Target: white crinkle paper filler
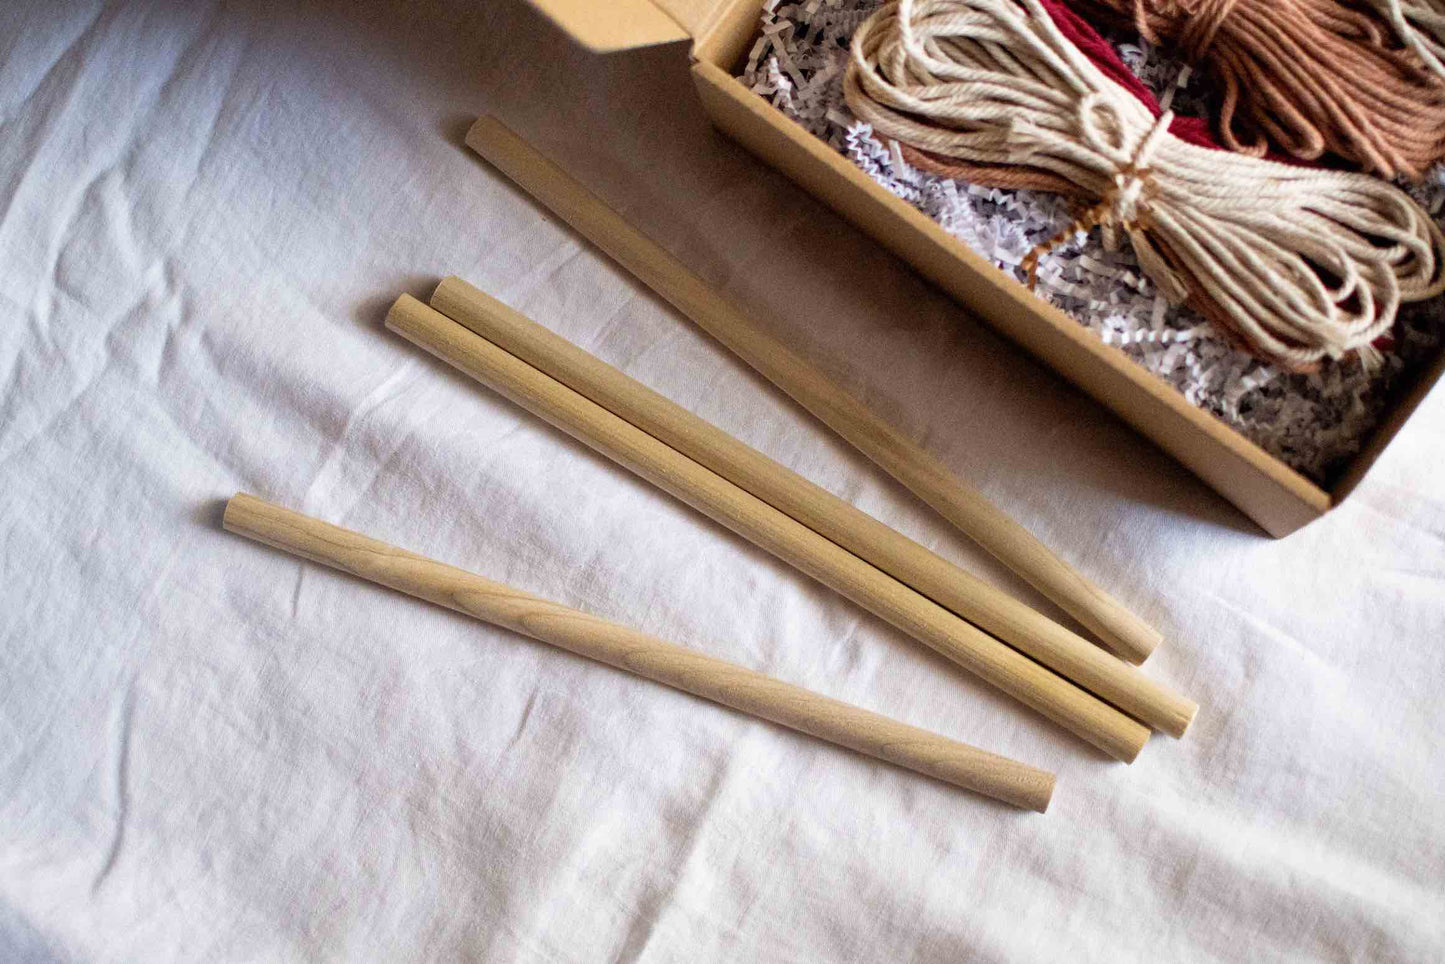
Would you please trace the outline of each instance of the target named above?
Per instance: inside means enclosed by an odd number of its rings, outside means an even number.
[[[1041,257],[1036,293],[1174,386],[1190,403],[1207,410],[1276,457],[1315,481],[1326,485],[1358,449],[1383,414],[1394,386],[1440,348],[1445,326],[1445,298],[1403,307],[1380,369],[1367,373],[1355,360],[1325,364],[1316,374],[1292,374],[1235,348],[1193,309],[1170,306],[1142,274],[1131,250],[1108,252],[1096,233]],[[846,156],[885,188],[925,213],[973,249],[1022,281],[1024,255],[1070,223],[1066,202],[1054,194],[984,188],[918,171],[905,163],[896,148],[851,115],[841,91],[849,38],[879,4],[879,0],[815,0],[785,4],[770,0],[763,4],[761,35],[750,52],[742,78],[751,90]],[[1110,37],[1125,63],[1165,105],[1181,115],[1205,116],[1208,93],[1197,74],[1143,42]],[[1407,188],[1430,214],[1445,226],[1445,166],[1441,166],[1421,185]]]

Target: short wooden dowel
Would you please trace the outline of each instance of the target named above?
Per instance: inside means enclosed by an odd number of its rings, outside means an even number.
[[[387,327],[478,380],[558,428],[956,662],[1117,758],[1131,763],[1147,740],[1149,729],[971,625],[836,544],[418,300],[404,294],[387,315]]]
[[[302,557],[746,713],[1018,807],[1045,812],[1056,780],[1052,774],[703,654],[412,553],[240,492],[227,502],[223,523],[226,529]]]
[[[465,142],[485,159],[739,357],[899,481],[933,509],[1079,621],[1118,654],[1131,662],[1142,662],[1161,641],[1161,635],[1051,552],[1034,536],[949,470],[941,461],[871,411],[689,271],[681,262],[648,238],[494,118],[482,117],[471,127]]]
[[[1182,736],[1197,712],[1197,704],[1155,682],[1131,666],[754,449],[473,286],[455,277],[442,281],[431,298],[432,307],[822,535],[982,629],[1023,652],[1149,726],[1175,737]]]

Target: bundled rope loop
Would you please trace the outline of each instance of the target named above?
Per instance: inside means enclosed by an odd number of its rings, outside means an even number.
[[[1141,264],[1171,303],[1180,304],[1188,295],[1187,285],[1169,265],[1166,258],[1154,247],[1145,228],[1153,189],[1150,161],[1168,131],[1174,115],[1167,111],[1162,114],[1131,155],[1120,145],[1109,140],[1097,119],[1100,114],[1110,118],[1114,110],[1112,103],[1091,92],[1079,101],[1079,129],[1084,140],[1102,156],[1108,157],[1118,166],[1100,202],[1052,238],[1035,247],[1024,259],[1023,267],[1027,270],[1030,286],[1035,286],[1039,258],[1078,232],[1101,228],[1106,249],[1118,250],[1118,229],[1125,230]],[[1121,130],[1123,125],[1113,116],[1107,130]]]
[[[1221,141],[1232,150],[1263,157],[1271,147],[1309,161],[1331,153],[1381,177],[1418,179],[1445,154],[1445,0],[1367,0],[1358,6],[1339,0],[1073,0],[1082,10],[1138,32],[1153,43],[1172,42],[1186,59],[1207,69],[1221,94],[1218,124]]]
[[[1169,132],[1169,122],[1098,69],[1060,31],[1038,0],[898,0],[881,8],[854,33],[844,91],[851,110],[879,134],[936,155],[983,167],[1019,166],[1057,178],[1097,203],[1069,229],[1103,227],[1105,234],[1126,233],[1143,269],[1167,297],[1190,300],[1206,316],[1238,334],[1261,355],[1300,369],[1367,345],[1392,326],[1399,304],[1445,292],[1445,237],[1401,190],[1366,175],[1295,167],[1187,143]]]

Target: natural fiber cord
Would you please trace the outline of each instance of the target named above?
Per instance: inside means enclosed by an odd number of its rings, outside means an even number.
[[[1445,83],[1445,0],[1369,0],[1372,4],[1390,24],[1403,44],[1411,48],[1441,81]]]
[[[942,158],[906,144],[900,144],[900,154],[907,163],[923,171],[980,186],[1012,190],[1034,190],[1061,194],[1075,201],[1087,199],[1087,191],[1058,174],[1015,164],[998,165],[972,164]],[[1157,116],[1163,112],[1150,90],[1130,71],[1115,49],[1062,0],[1041,0],[1044,8],[1062,34],[1108,77],[1130,91]],[[1208,123],[1200,118],[1175,116],[1169,124],[1169,131],[1185,141],[1207,147],[1223,147],[1210,133]]]
[[[1392,326],[1399,304],[1445,292],[1441,262],[1445,237],[1401,190],[1369,176],[1286,165],[1188,143],[1168,132],[1169,114],[1160,116],[1097,68],[1061,33],[1039,0],[900,0],[880,8],[853,36],[845,92],[850,109],[880,135],[965,164],[1018,167],[1061,177],[1096,203],[1079,227],[1101,226],[1107,236],[1126,233],[1146,273],[1167,297],[1186,297],[1211,319],[1234,330],[1262,355],[1299,369],[1368,345]]]
[[[1123,27],[1131,27],[1153,43],[1170,42],[1184,58],[1209,72],[1222,96],[1217,124],[1222,142],[1233,150],[1262,157],[1272,146],[1299,159],[1315,160],[1329,152],[1381,177],[1418,179],[1434,163],[1445,157],[1445,67],[1440,66],[1445,34],[1445,8],[1440,0],[1370,0],[1360,9],[1333,0],[1073,0],[1079,8]],[[1368,8],[1368,3],[1380,9],[1378,18]]]

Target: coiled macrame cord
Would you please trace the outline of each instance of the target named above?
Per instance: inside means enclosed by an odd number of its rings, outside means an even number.
[[[899,0],[880,9],[854,33],[844,91],[851,110],[879,134],[967,165],[1018,166],[1059,176],[1097,203],[1076,226],[1127,234],[1145,272],[1168,298],[1189,298],[1206,316],[1233,329],[1262,355],[1299,369],[1368,345],[1392,326],[1399,303],[1445,292],[1440,231],[1401,190],[1368,176],[1285,165],[1186,143],[1168,132],[1169,116],[1160,117],[1099,70],[1064,37],[1037,0]]]
[[[1220,140],[1232,150],[1263,157],[1271,148],[1303,160],[1317,160],[1330,153],[1380,177],[1417,179],[1445,155],[1445,78],[1427,70],[1430,61],[1440,70],[1440,37],[1422,32],[1445,21],[1440,0],[1369,0],[1380,14],[1335,0],[1075,0],[1079,8],[1121,27],[1133,29],[1152,42],[1171,44],[1183,57],[1211,75],[1220,94],[1217,124]]]

